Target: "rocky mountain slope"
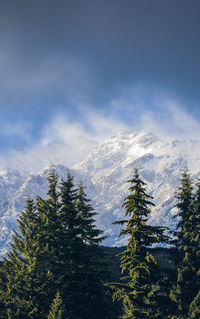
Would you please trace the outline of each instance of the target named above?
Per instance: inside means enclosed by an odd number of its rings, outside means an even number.
[[[105,233],[108,237],[104,244],[109,245],[121,245],[125,243],[124,239],[118,239],[119,227],[110,224],[114,221],[122,217],[124,212],[121,206],[128,189],[128,185],[126,182],[132,175],[135,167],[137,167],[142,177],[147,184],[147,190],[154,198],[155,207],[152,212],[150,223],[158,225],[166,225],[173,229],[175,221],[172,217],[175,212],[174,206],[175,202],[174,196],[174,192],[179,182],[181,172],[186,161],[195,179],[200,176],[200,140],[178,140],[171,142],[167,142],[162,140],[153,134],[148,132],[130,132],[120,131],[117,134],[94,149],[85,160],[73,167],[71,170],[77,183],[81,178],[87,187],[86,192],[93,202],[94,207],[98,213],[97,220],[97,224]],[[1,254],[4,254],[7,249],[11,234],[11,229],[16,227],[16,219],[19,213],[23,208],[25,199],[29,194],[33,199],[37,193],[42,197],[46,194],[48,184],[46,178],[48,174],[50,167],[46,167],[37,173],[26,176],[17,171],[12,171],[0,170],[0,195],[1,235],[0,246]],[[65,163],[62,165],[57,165],[56,169],[60,177],[65,177],[66,171]]]

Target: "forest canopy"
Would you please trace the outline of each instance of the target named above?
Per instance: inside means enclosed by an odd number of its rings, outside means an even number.
[[[115,222],[122,227],[119,236],[127,236],[127,247],[115,248],[104,247],[102,243],[105,238],[102,231],[97,227],[95,221],[96,213],[87,195],[83,183],[74,184],[74,178],[68,170],[65,179],[60,179],[55,170],[51,170],[48,177],[48,191],[45,199],[38,195],[33,199],[27,197],[24,209],[18,217],[18,230],[13,231],[12,239],[8,253],[1,263],[0,272],[0,318],[67,319],[112,319],[121,318],[125,319],[166,318],[177,319],[200,318],[200,249],[199,245],[200,227],[200,180],[193,183],[189,170],[185,167],[179,186],[175,193],[177,213],[175,217],[177,221],[176,230],[170,231],[162,225],[156,226],[149,224],[149,217],[155,205],[152,198],[146,191],[146,184],[141,178],[137,168],[129,181],[129,192],[123,201],[122,208],[124,212],[124,218]]]

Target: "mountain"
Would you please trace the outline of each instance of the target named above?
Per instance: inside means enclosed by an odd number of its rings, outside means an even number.
[[[106,245],[121,245],[125,244],[125,239],[118,239],[119,226],[111,225],[113,221],[121,218],[124,212],[121,206],[128,191],[128,184],[125,182],[132,177],[135,167],[137,167],[143,179],[147,184],[147,192],[154,197],[154,202],[156,206],[153,210],[151,215],[150,222],[155,225],[163,225],[173,228],[176,222],[172,217],[175,212],[174,203],[175,205],[174,193],[179,183],[181,173],[186,161],[195,179],[200,176],[200,140],[177,140],[170,142],[164,141],[154,134],[149,132],[141,132],[121,131],[102,144],[94,148],[85,160],[74,166],[71,170],[77,183],[81,178],[87,187],[86,192],[91,199],[94,207],[98,213],[97,220],[97,224],[105,233],[108,237],[104,243]],[[11,234],[11,229],[16,227],[16,219],[19,213],[23,208],[25,200],[28,194],[33,199],[37,193],[42,197],[45,197],[48,184],[46,178],[51,167],[47,167],[34,174],[30,174],[27,176],[18,171],[6,170],[0,170],[0,184],[1,240],[0,244],[1,254],[4,254],[7,249]],[[56,169],[60,177],[64,178],[66,173],[66,168],[63,160],[63,165],[56,165]]]

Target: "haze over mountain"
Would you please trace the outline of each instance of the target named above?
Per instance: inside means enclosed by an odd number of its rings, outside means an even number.
[[[111,225],[113,221],[122,217],[124,212],[121,206],[124,198],[128,191],[128,185],[126,181],[131,178],[135,167],[137,167],[142,177],[147,184],[147,191],[153,196],[156,206],[152,211],[150,222],[155,225],[164,225],[173,228],[175,221],[172,217],[175,212],[174,206],[175,202],[174,193],[179,183],[181,172],[186,162],[187,162],[192,174],[196,179],[200,174],[200,140],[176,140],[169,142],[162,139],[150,132],[142,131],[138,132],[122,130],[98,146],[96,146],[84,160],[70,168],[76,182],[82,179],[85,186],[87,187],[86,192],[91,199],[94,207],[98,213],[97,218],[97,224],[105,233],[108,237],[103,244],[108,245],[121,245],[126,242],[117,238],[119,231],[119,226]],[[5,253],[8,248],[12,228],[16,228],[16,219],[19,213],[23,208],[27,194],[32,198],[37,194],[44,198],[48,185],[46,178],[52,166],[48,165],[38,172],[29,174],[17,170],[9,169],[2,169],[0,172],[0,186],[1,202],[0,206],[1,218],[1,253]],[[62,158],[63,164],[55,165],[58,175],[64,179],[66,172],[66,164],[64,158]]]

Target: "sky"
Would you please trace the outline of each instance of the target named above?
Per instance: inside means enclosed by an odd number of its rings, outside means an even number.
[[[58,157],[65,157],[69,166],[79,161],[97,144],[121,129],[144,130],[151,130],[163,138],[200,138],[200,0],[62,0],[0,0],[0,166],[18,167],[26,162],[26,166],[35,166],[36,170],[57,154]]]

